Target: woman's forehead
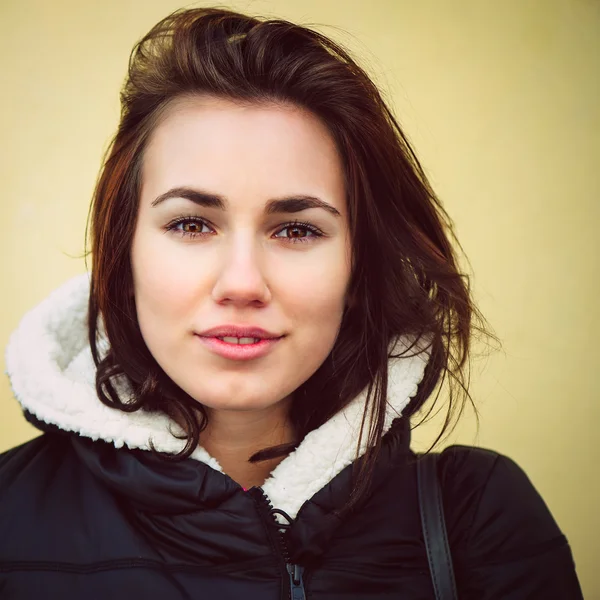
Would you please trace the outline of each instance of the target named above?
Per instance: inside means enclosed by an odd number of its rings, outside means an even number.
[[[174,107],[164,117],[153,132],[144,156],[142,176],[144,195],[158,195],[178,186],[193,186],[218,192],[228,197],[251,196],[255,194],[265,199],[293,195],[323,196],[339,210],[343,209],[345,195],[343,168],[335,143],[322,123],[307,111],[281,106],[239,105],[227,100],[202,98],[194,102],[189,100]]]

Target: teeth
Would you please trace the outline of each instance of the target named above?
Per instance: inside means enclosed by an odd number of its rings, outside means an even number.
[[[235,344],[250,344],[257,343],[261,340],[259,338],[243,337],[244,338],[228,337],[218,337],[225,342]]]

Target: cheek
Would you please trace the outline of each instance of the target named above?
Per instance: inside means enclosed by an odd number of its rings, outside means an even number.
[[[285,268],[281,267],[278,271],[276,296],[285,300],[285,310],[294,322],[302,324],[316,330],[336,330],[339,325],[344,307],[345,298],[349,277],[349,268],[337,251],[334,256],[323,256],[318,259],[312,260],[304,266],[296,265],[296,268]]]
[[[173,253],[166,252],[159,236],[146,236],[142,234],[135,237],[131,254],[134,289],[138,318],[143,333],[149,330],[154,323],[163,322],[182,314],[195,296],[197,281],[185,266],[185,262],[178,260],[173,260]]]

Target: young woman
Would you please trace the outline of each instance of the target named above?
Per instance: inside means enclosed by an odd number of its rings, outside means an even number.
[[[180,10],[157,24],[134,49],[122,97],[122,118],[97,182],[91,212],[92,273],[69,281],[24,317],[7,348],[7,371],[26,418],[45,434],[0,456],[0,598],[166,599],[428,599],[442,596],[431,575],[426,543],[439,543],[423,535],[417,489],[417,456],[410,449],[410,416],[435,401],[433,390],[450,377],[450,412],[470,398],[462,378],[478,313],[450,243],[451,225],[398,125],[368,76],[337,44],[315,32],[282,20],[260,20],[222,9]],[[506,456],[489,450],[454,445],[440,453],[437,466],[456,587],[461,600],[582,598],[569,543],[523,470]]]

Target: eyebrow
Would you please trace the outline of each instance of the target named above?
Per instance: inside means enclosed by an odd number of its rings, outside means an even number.
[[[316,197],[300,195],[278,198],[269,200],[266,205],[266,214],[287,213],[294,213],[313,208],[321,208],[338,217],[341,216],[340,212],[334,207],[328,203]],[[157,197],[150,205],[154,207],[171,198],[182,198],[191,201],[200,206],[208,208],[214,208],[225,211],[226,209],[226,199],[222,196],[186,187],[177,187],[171,189]]]

